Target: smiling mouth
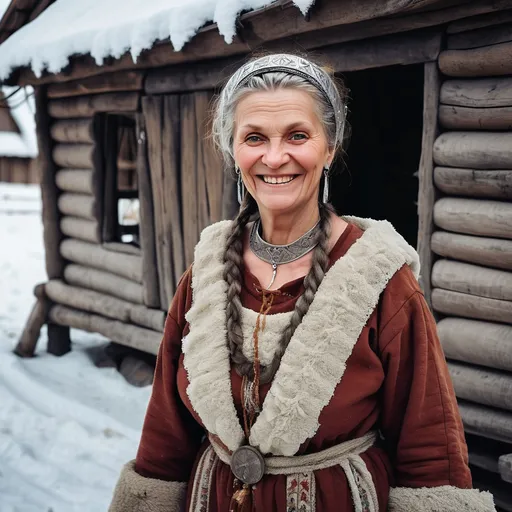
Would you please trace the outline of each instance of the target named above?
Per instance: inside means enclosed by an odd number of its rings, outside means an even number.
[[[280,176],[273,176],[262,175],[258,176],[261,180],[268,184],[277,185],[283,185],[289,183],[294,180],[297,176],[298,175]]]

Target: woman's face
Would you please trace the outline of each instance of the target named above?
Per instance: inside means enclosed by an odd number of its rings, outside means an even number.
[[[314,100],[311,95],[304,91],[293,89],[280,89],[276,91],[255,92],[247,94],[238,104],[235,113],[234,154],[236,165],[240,168],[245,186],[256,201],[260,210],[277,213],[291,212],[298,209],[315,206],[318,200],[319,185],[324,166],[331,164],[332,156],[324,130],[317,113]]]

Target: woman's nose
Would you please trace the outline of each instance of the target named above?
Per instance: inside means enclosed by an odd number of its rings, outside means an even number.
[[[268,167],[272,169],[277,169],[289,161],[289,156],[285,149],[284,145],[279,142],[270,140],[266,145],[265,150],[262,159],[262,163]]]

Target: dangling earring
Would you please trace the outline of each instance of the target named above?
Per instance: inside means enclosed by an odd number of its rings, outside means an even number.
[[[328,172],[329,174],[329,169],[326,165],[326,167],[324,167],[324,178],[323,199],[323,203],[327,205],[329,198],[329,179]]]
[[[241,172],[239,168],[238,167],[234,170],[238,177],[237,180],[237,196],[239,204],[241,205],[243,201],[243,197],[245,192],[244,189],[244,185],[241,176]]]

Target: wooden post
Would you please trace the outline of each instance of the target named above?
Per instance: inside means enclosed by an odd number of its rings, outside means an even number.
[[[48,112],[48,105],[45,86],[35,89],[37,135],[39,151],[39,158],[41,173],[42,213],[46,267],[47,275],[51,279],[63,276],[64,260],[59,251],[59,246],[62,239],[62,234],[59,227],[60,215],[57,204],[59,193],[55,180],[56,168],[52,155],[53,144],[50,135],[50,118]]]
[[[59,325],[49,322],[47,326],[48,336],[47,352],[56,356],[61,356],[71,351],[70,326]]]
[[[434,230],[433,212],[436,195],[434,183],[434,176],[433,147],[438,134],[438,124],[437,119],[438,113],[440,82],[439,74],[436,61],[424,64],[424,97],[423,120],[422,150],[419,168],[418,215],[419,219],[418,230],[418,240],[417,245],[421,266],[421,275],[420,280],[427,302],[431,308],[431,271],[434,258],[431,248],[431,237]]]

